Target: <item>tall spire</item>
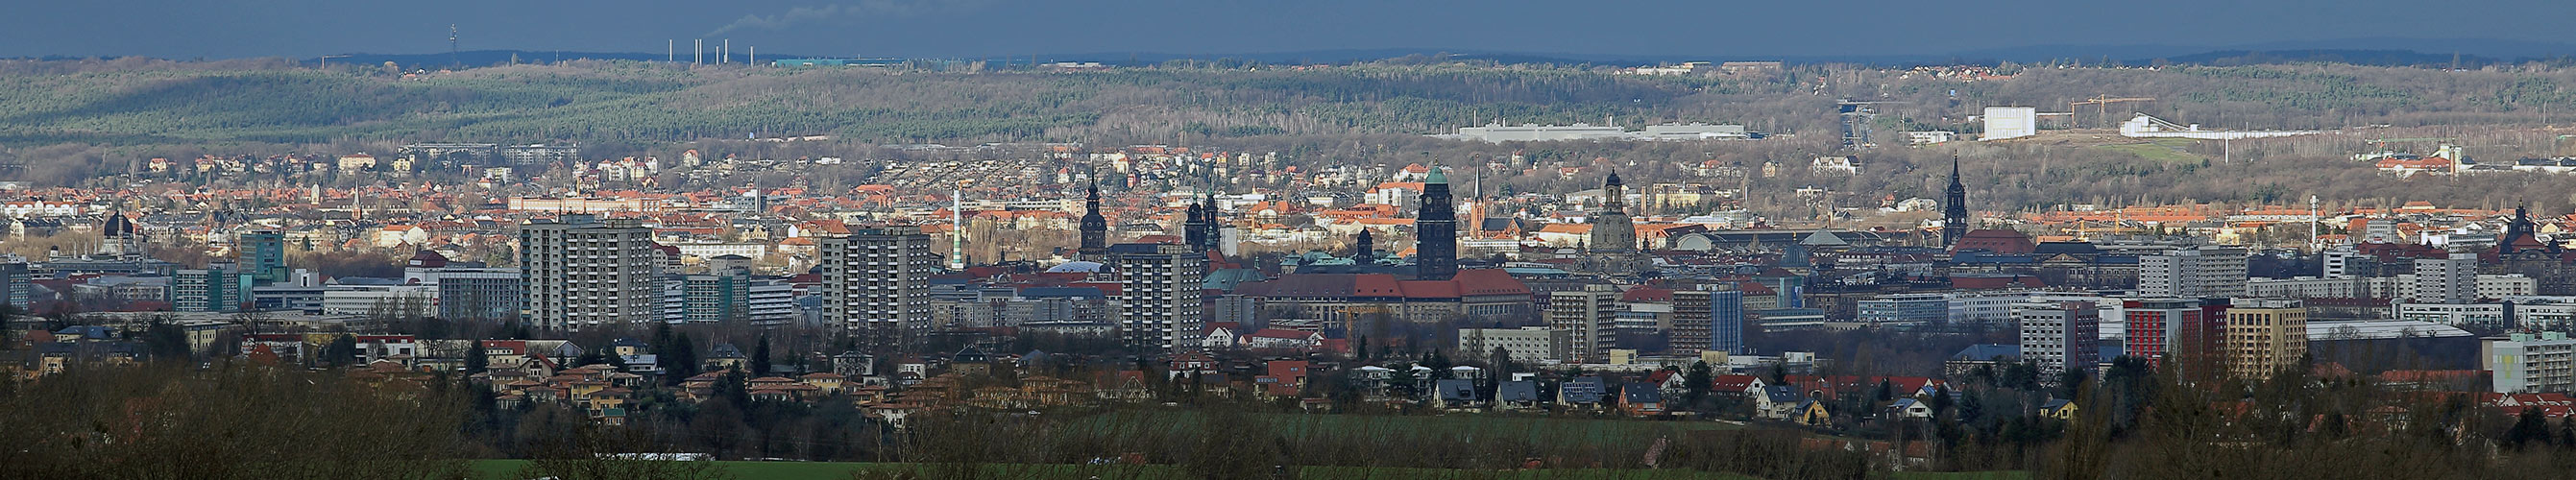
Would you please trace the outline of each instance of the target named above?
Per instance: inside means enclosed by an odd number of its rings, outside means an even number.
[[[1941,233],[1943,246],[1948,247],[1954,246],[1966,233],[1968,226],[1968,214],[1966,206],[1966,191],[1962,182],[1959,156],[1953,155],[1953,168],[1943,204],[1944,220]]]

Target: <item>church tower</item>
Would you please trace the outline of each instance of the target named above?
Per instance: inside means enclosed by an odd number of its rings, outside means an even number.
[[[1611,172],[1606,179],[1602,190],[1605,200],[1602,209],[1593,216],[1589,240],[1589,251],[1597,253],[1630,253],[1636,251],[1637,245],[1633,221],[1626,212],[1624,201],[1624,184],[1616,172]]]
[[[1101,197],[1097,178],[1093,177],[1089,186],[1086,202],[1086,212],[1080,221],[1080,243],[1077,251],[1081,260],[1100,262],[1106,260],[1108,225],[1105,217],[1101,212]]]
[[[1943,203],[1944,220],[1942,230],[1942,246],[1951,247],[1964,236],[1968,228],[1968,212],[1966,206],[1966,192],[1962,182],[1958,157],[1954,154],[1953,169]]]
[[[1418,198],[1420,205],[1416,220],[1417,244],[1416,248],[1417,266],[1415,278],[1419,280],[1449,280],[1456,275],[1458,268],[1457,250],[1458,246],[1454,203],[1443,169],[1433,166],[1424,181],[1423,191]]]

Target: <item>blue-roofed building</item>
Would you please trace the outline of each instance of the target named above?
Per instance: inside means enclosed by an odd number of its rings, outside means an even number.
[[[1619,407],[1623,413],[1634,416],[1651,416],[1665,413],[1664,400],[1660,389],[1653,383],[1628,383],[1623,386],[1620,395]]]
[[[1606,391],[1606,385],[1600,377],[1581,377],[1559,385],[1557,403],[1571,407],[1583,407],[1587,408],[1600,406]]]
[[[1501,382],[1498,387],[1495,400],[1497,409],[1506,410],[1529,410],[1538,408],[1540,401],[1538,395],[1535,381],[1525,380]]]
[[[1476,408],[1485,403],[1485,398],[1477,389],[1474,381],[1463,379],[1444,379],[1436,381],[1434,390],[1436,407],[1453,410]]]

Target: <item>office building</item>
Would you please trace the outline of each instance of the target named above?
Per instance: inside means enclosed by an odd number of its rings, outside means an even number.
[[[2178,248],[2140,256],[2138,295],[2144,297],[2167,297],[2190,298],[2231,297],[2243,294],[2247,280],[2247,253],[2241,248],[2218,246],[2202,246],[2187,248]]]
[[[183,312],[237,312],[250,298],[247,282],[250,276],[222,264],[208,269],[185,269],[177,271],[172,277],[170,302],[173,310]]]
[[[1674,291],[1673,295],[1675,312],[1669,347],[1674,355],[1696,355],[1700,352],[1713,351],[1736,355],[1746,354],[1743,339],[1745,315],[1743,292],[1735,289],[1733,284],[1710,284],[1711,289]]]
[[[1203,331],[1201,315],[1206,255],[1189,246],[1165,244],[1120,244],[1109,247],[1114,277],[1119,284],[1117,327],[1120,339],[1141,352],[1170,352],[1199,345]]]
[[[1951,301],[1945,294],[1893,294],[1856,302],[1856,319],[1859,323],[1872,327],[1916,327],[1944,323],[1949,320]]]
[[[2497,393],[2576,393],[2576,339],[2571,339],[2561,332],[2543,332],[2538,334],[2514,333],[2504,337],[2481,338],[2480,356],[2483,368],[2491,373],[2491,391]]]
[[[284,236],[281,232],[274,230],[256,230],[238,235],[236,240],[241,262],[251,275],[255,285],[266,285],[286,280],[289,271],[285,264]]]
[[[2057,383],[2068,370],[2090,371],[2099,361],[2098,335],[2100,315],[2093,302],[2068,301],[2064,302],[2030,303],[2017,306],[2014,312],[2020,323],[2020,341],[2022,358],[2037,365],[2043,382]]]
[[[546,330],[579,330],[583,328],[655,319],[659,300],[658,272],[666,256],[652,239],[652,228],[643,227],[634,219],[600,219],[584,214],[571,214],[559,220],[536,220],[520,225],[520,259],[522,283],[526,286],[526,320]]]
[[[876,349],[899,349],[926,335],[931,327],[931,297],[929,277],[938,271],[942,257],[934,247],[930,236],[916,226],[892,226],[854,230],[849,236],[827,238],[820,242],[825,322],[849,329],[865,344]]]
[[[2307,312],[2301,300],[2287,299],[2249,299],[2238,301],[2226,311],[2223,343],[2230,374],[2241,379],[2253,380],[2267,378],[2279,370],[2295,366],[2307,352]]]

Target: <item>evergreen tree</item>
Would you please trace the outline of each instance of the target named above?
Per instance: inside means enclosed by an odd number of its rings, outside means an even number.
[[[772,366],[770,338],[765,335],[760,337],[749,361],[753,377],[769,375]]]

